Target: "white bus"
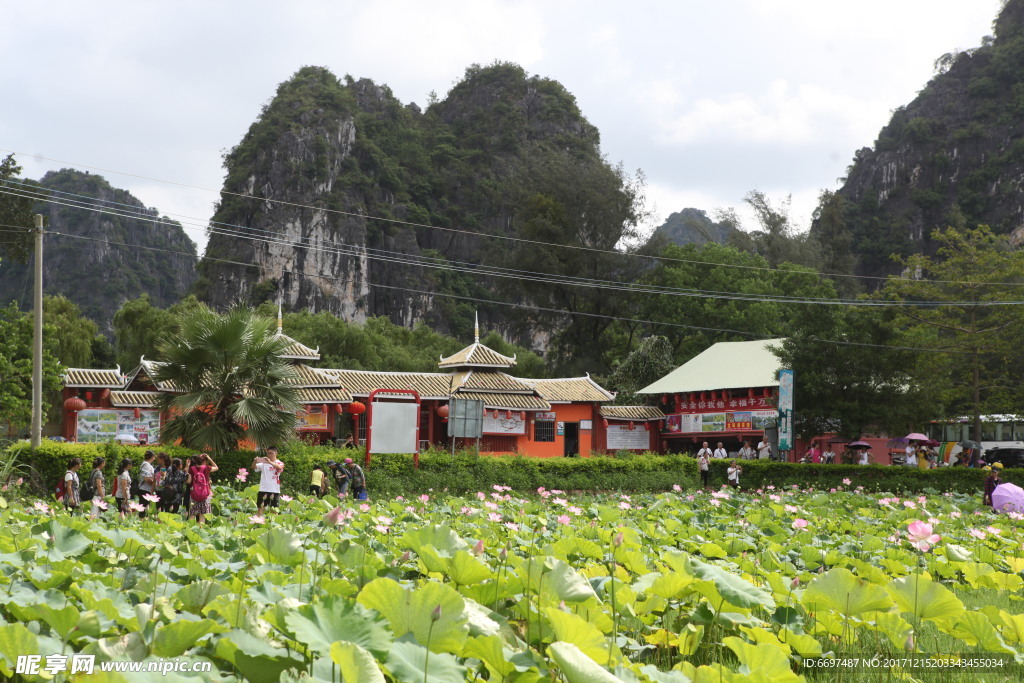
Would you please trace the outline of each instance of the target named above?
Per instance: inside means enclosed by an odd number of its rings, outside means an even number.
[[[1024,448],[1024,415],[982,415],[982,431],[980,444],[982,451],[992,448],[1000,448],[1007,447]],[[930,422],[927,431],[928,436],[937,441],[948,443],[957,443],[961,441],[973,440],[973,418],[961,417],[954,420],[941,420]]]

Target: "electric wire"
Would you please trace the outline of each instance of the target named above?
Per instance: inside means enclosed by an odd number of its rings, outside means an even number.
[[[961,302],[939,301],[902,301],[859,299],[833,299],[779,295],[765,295],[663,287],[551,274],[428,258],[384,250],[350,246],[332,247],[279,238],[262,238],[243,232],[251,229],[232,226],[233,230],[210,228],[210,232],[226,236],[308,249],[340,255],[411,266],[431,268],[474,275],[507,278],[554,285],[587,287],[639,294],[660,294],[664,295],[752,302],[769,301],[783,303],[885,307],[932,307],[957,305]],[[63,206],[161,224],[165,222],[163,218],[155,217],[148,211],[133,207],[129,210],[112,208],[100,209],[89,203],[71,199],[62,201],[39,194],[21,194],[17,192],[0,190],[0,194],[11,194]],[[976,305],[984,306],[1022,305],[1024,301],[983,301]]]
[[[546,242],[505,235],[486,234],[467,230],[440,226],[320,207],[277,199],[258,197],[247,194],[232,192],[224,189],[218,190],[190,184],[78,163],[0,147],[2,151],[48,161],[135,178],[251,200],[325,212],[368,220],[468,235],[475,238],[498,239],[549,247],[622,255],[654,260],[758,271],[789,273],[785,269],[737,264],[725,264],[688,259],[597,248],[584,246]],[[845,278],[886,281],[893,278],[889,276],[872,276],[843,273],[819,273],[822,277],[835,278]],[[930,282],[946,284],[996,284],[1008,286],[1024,286],[1024,283],[988,283],[954,280],[931,280]],[[895,278],[909,280],[911,278]]]

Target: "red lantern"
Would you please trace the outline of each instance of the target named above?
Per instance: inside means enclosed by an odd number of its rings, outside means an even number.
[[[526,417],[526,413],[527,412],[523,411],[519,413],[520,421],[521,421],[525,422],[527,418]]]
[[[628,428],[631,431],[635,430],[635,426],[634,422],[630,422]]]
[[[510,411],[506,411],[505,415],[506,417],[506,419],[511,420],[512,418],[512,412]]]
[[[650,423],[645,421],[644,426],[645,431],[650,431]]]
[[[337,403],[333,405],[333,409],[336,414],[341,414],[343,411],[343,405],[339,403]]]
[[[436,413],[443,418],[447,418],[450,413],[450,409],[449,405],[441,405],[436,409]]]
[[[603,427],[606,429],[609,427],[609,422],[607,419],[603,419],[602,422]]]
[[[664,405],[668,403],[668,395],[666,394],[662,394],[661,399],[661,403]]]
[[[137,421],[141,416],[141,409],[137,407],[133,410],[134,417]]]
[[[85,397],[86,401],[92,401],[93,399],[93,392],[89,391],[85,392]]]
[[[494,410],[493,413],[493,418],[495,419],[499,419],[499,412],[498,410]]]
[[[366,406],[363,402],[353,401],[348,408],[349,412],[354,415],[358,415],[363,414],[366,410]]]
[[[101,400],[105,400],[109,398],[110,394],[110,390],[109,388],[105,388],[100,392],[100,396]]]
[[[64,409],[70,411],[75,412],[83,410],[86,408],[86,402],[77,396],[72,396],[64,401]]]

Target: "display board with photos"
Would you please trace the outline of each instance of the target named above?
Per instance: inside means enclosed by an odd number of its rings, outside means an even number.
[[[136,419],[134,409],[87,409],[78,412],[76,419],[76,440],[80,443],[112,443],[120,441],[145,445],[159,442],[160,414],[158,410],[142,410]]]
[[[687,413],[671,414],[666,416],[665,429],[665,434],[687,434],[711,432],[752,431],[762,431],[768,426],[773,426],[779,414],[774,410],[757,410],[752,411],[709,413]]]

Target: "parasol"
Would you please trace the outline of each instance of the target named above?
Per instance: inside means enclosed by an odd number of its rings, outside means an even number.
[[[992,506],[995,511],[1024,513],[1024,489],[1012,483],[1005,483],[996,487],[992,494]]]
[[[911,433],[904,437],[905,440],[910,441],[929,441],[929,436],[919,433]]]
[[[856,441],[848,444],[848,448],[860,448],[871,449],[872,445],[864,441]]]

